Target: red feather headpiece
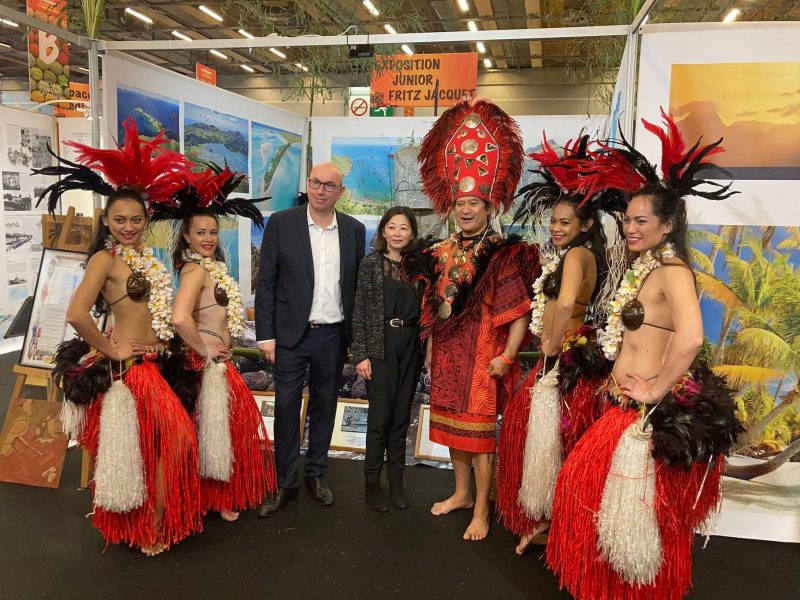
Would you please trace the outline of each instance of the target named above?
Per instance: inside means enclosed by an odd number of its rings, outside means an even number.
[[[442,217],[448,215],[455,200],[464,197],[475,197],[491,203],[494,207],[506,212],[512,206],[515,191],[521,175],[523,163],[523,147],[520,133],[517,123],[496,105],[486,101],[464,101],[452,107],[440,116],[423,140],[420,152],[421,174],[424,190],[430,199],[434,211]]]
[[[166,150],[162,147],[168,143],[163,130],[150,141],[141,140],[134,119],[130,118],[123,122],[125,137],[124,145],[115,150],[98,149],[72,141],[64,142],[77,150],[77,162],[102,173],[115,188],[127,187],[145,195],[145,200],[149,203],[167,202],[172,195],[182,188],[191,171],[192,164],[182,153]]]
[[[610,193],[634,194],[647,185],[660,185],[672,192],[677,199],[689,195],[694,195],[713,200],[725,199],[739,192],[730,190],[731,184],[724,185],[696,176],[701,172],[721,168],[705,160],[709,156],[723,152],[722,139],[702,147],[699,140],[687,151],[685,142],[673,118],[661,108],[661,113],[664,126],[660,127],[642,119],[643,127],[660,138],[662,147],[661,175],[642,153],[632,147],[621,134],[622,147],[614,148],[604,145],[599,155],[586,166],[584,175],[587,186],[587,194],[604,190]],[[714,189],[700,191],[699,186],[706,184]]]

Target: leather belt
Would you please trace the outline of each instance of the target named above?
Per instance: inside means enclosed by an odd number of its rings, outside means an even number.
[[[308,325],[309,328],[313,329],[325,327],[336,327],[344,325],[344,320],[336,323],[327,323],[309,322]]]
[[[420,324],[418,319],[408,319],[392,318],[390,319],[386,319],[386,324],[391,327],[395,328],[408,327],[414,327]]]

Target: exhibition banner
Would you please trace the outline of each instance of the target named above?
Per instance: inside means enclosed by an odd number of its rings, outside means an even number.
[[[465,97],[474,97],[477,86],[477,53],[437,54],[385,56],[377,58],[382,68],[372,74],[371,86],[371,104],[376,107],[383,106],[425,107],[436,106],[447,107],[457,103]]]
[[[217,74],[215,69],[211,67],[202,64],[198,62],[196,65],[196,79],[201,82],[216,86],[216,78]]]
[[[88,103],[90,99],[90,85],[73,81],[69,81],[69,102],[58,104],[54,110],[54,116],[64,118],[87,118],[89,109]]]
[[[29,77],[31,100],[39,103],[70,98],[68,47],[68,42],[41,30],[32,28],[28,33]],[[27,0],[27,14],[66,29],[67,23],[66,0]]]

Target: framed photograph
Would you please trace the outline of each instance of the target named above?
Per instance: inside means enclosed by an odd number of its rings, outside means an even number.
[[[66,313],[74,292],[84,275],[87,258],[85,253],[62,250],[44,249],[36,284],[30,318],[26,331],[20,361],[21,365],[43,368],[53,369],[53,358],[59,344],[73,336],[76,332],[67,324]]]
[[[274,441],[275,396],[274,392],[265,392],[255,391],[253,394],[265,425],[270,441]],[[304,439],[306,419],[308,406],[308,396],[303,394],[302,401],[300,419],[300,437],[301,441]]]
[[[450,458],[449,447],[430,441],[430,405],[420,405],[420,408],[416,440],[414,458],[421,459],[445,462],[450,462]]]
[[[368,400],[340,398],[337,407],[335,422],[330,448],[334,450],[357,452],[366,452],[366,442],[368,407]]]

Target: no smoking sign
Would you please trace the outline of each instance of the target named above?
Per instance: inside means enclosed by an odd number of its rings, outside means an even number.
[[[361,117],[369,115],[369,101],[367,97],[359,97],[352,97],[349,102],[349,115],[355,117]]]

